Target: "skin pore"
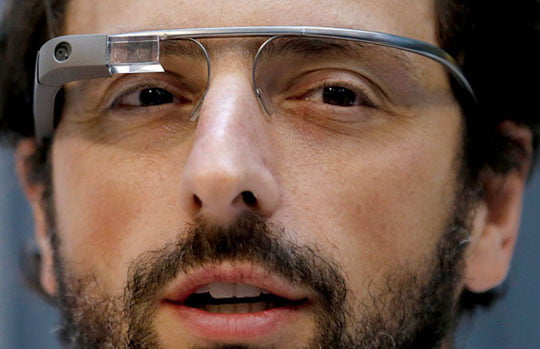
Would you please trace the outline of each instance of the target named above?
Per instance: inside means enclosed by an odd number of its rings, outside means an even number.
[[[253,211],[259,219],[281,228],[253,236],[271,236],[291,249],[317,251],[316,259],[309,252],[299,259],[317,271],[327,271],[345,284],[348,296],[342,307],[352,320],[382,313],[386,322],[399,292],[410,290],[420,302],[419,290],[430,286],[436,271],[429,263],[439,260],[441,246],[457,246],[462,239],[444,240],[458,220],[462,234],[467,228],[468,215],[460,211],[470,206],[457,204],[462,192],[459,177],[462,122],[458,105],[453,98],[443,69],[418,68],[417,74],[427,89],[438,92],[437,102],[408,106],[399,117],[373,118],[330,127],[315,122],[266,118],[252,91],[248,60],[250,44],[239,39],[208,43],[213,53],[211,81],[197,123],[182,123],[165,119],[135,121],[126,127],[121,118],[87,119],[91,112],[79,105],[77,96],[86,91],[76,84],[68,85],[62,120],[56,131],[51,156],[54,194],[56,251],[54,258],[40,200],[33,200],[37,224],[37,236],[45,258],[41,281],[48,293],[69,296],[80,306],[79,294],[96,295],[94,301],[111,300],[113,314],[121,312],[126,285],[133,281],[132,269],[151,251],[157,251],[167,261],[182,251],[169,248],[187,242],[194,222],[207,222],[211,227],[202,235],[248,233],[250,229],[225,229],[246,211]],[[94,2],[72,0],[68,7],[64,34],[128,32],[147,29],[261,25],[307,25],[349,27],[397,34],[437,44],[432,2],[425,0],[411,4],[392,0],[320,1],[315,12],[309,1],[170,1],[138,2],[134,1]],[[447,299],[454,300],[464,285],[478,292],[492,287],[503,279],[515,237],[523,175],[517,174],[502,185],[496,180],[485,182],[511,198],[512,207],[496,206],[492,214],[488,202],[478,202],[468,233],[472,242],[466,254],[463,278],[441,288]],[[193,333],[166,308],[156,303],[164,291],[187,278],[191,269],[178,267],[155,294],[144,294],[151,299],[147,316],[156,341],[165,346],[198,347],[217,344]],[[274,331],[254,338],[230,339],[225,343],[302,347],[312,343],[322,325],[316,311],[305,311]],[[239,261],[257,264],[265,255],[263,250],[255,257],[238,252]],[[294,287],[307,294],[319,278]],[[257,199],[253,206],[241,194],[250,191]],[[402,310],[410,315],[420,308],[415,305]],[[193,257],[195,267],[204,263],[201,255]],[[317,266],[318,257],[327,262],[332,268]],[[274,271],[268,268],[284,280],[297,280]],[[354,333],[355,329],[349,321],[345,332]],[[384,298],[385,291],[389,299],[378,304],[372,300]],[[119,320],[122,333],[127,333],[126,324]],[[494,267],[487,255],[500,261]],[[216,256],[211,262],[228,263]],[[151,260],[150,265],[159,265],[159,260]],[[512,214],[502,216],[501,209]],[[500,197],[486,196],[495,201]]]

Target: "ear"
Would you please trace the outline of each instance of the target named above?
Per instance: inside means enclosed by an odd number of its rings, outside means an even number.
[[[511,170],[505,174],[498,174],[486,169],[480,176],[484,192],[484,196],[475,216],[471,241],[466,257],[465,286],[471,292],[480,293],[488,291],[503,282],[508,272],[519,230],[523,196],[527,178],[531,166],[532,150],[532,133],[528,128],[517,125],[512,122],[504,122],[500,127],[500,131],[522,147],[526,153],[519,167]]]
[[[54,275],[53,260],[53,251],[49,235],[45,209],[43,205],[42,198],[45,187],[43,183],[39,183],[32,179],[32,165],[29,159],[36,151],[37,147],[33,139],[24,139],[17,144],[15,155],[16,165],[19,181],[30,204],[32,211],[34,222],[35,238],[39,248],[41,257],[40,274],[40,282],[45,292],[52,296],[56,293],[56,283]]]

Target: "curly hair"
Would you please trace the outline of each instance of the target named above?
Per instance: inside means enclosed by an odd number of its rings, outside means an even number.
[[[457,59],[476,93],[478,103],[473,105],[463,102],[461,106],[465,122],[463,160],[465,171],[462,179],[472,186],[477,185],[478,175],[482,169],[488,168],[497,173],[504,174],[523,165],[528,155],[522,145],[500,131],[499,125],[506,119],[528,127],[533,133],[533,148],[535,155],[540,137],[540,120],[537,102],[538,88],[533,88],[540,79],[540,57],[537,49],[540,45],[540,3],[536,0],[522,0],[514,2],[495,0],[484,2],[473,0],[435,0],[438,39],[440,46]],[[32,102],[32,92],[36,52],[45,41],[61,33],[67,0],[14,0],[6,6],[0,34],[0,55],[3,68],[0,72],[0,136],[7,144],[14,145],[21,139],[33,137]],[[50,176],[47,161],[47,146],[37,149],[37,154],[32,157],[32,181],[41,181],[50,186]],[[468,311],[480,306],[489,306],[497,297],[495,293],[475,294],[465,291],[461,296],[460,311]],[[39,288],[36,275],[38,268],[29,268],[31,283]],[[453,91],[458,101],[463,101],[461,89],[454,87]],[[31,260],[39,265],[39,256],[32,256]]]

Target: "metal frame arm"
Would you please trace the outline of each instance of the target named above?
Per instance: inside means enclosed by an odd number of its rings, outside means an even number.
[[[51,39],[42,46],[37,56],[34,93],[34,106],[35,136],[39,142],[52,137],[54,129],[54,109],[56,95],[63,85],[69,82],[78,80],[109,77],[116,73],[138,73],[164,71],[159,62],[159,42],[164,40],[205,38],[299,36],[354,40],[403,50],[427,57],[442,64],[475,101],[475,96],[472,88],[456,62],[450,55],[440,48],[422,41],[390,34],[368,31],[338,28],[297,26],[268,26],[264,27],[240,27],[161,30],[109,35],[99,34],[63,36]],[[124,52],[126,56],[116,54]]]

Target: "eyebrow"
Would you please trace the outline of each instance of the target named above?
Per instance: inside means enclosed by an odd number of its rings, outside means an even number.
[[[284,36],[276,39],[263,50],[261,54],[261,58],[285,56],[286,54],[309,57],[316,57],[325,54],[333,54],[342,55],[354,60],[362,61],[366,56],[377,57],[377,56],[394,62],[400,71],[406,72],[410,76],[417,81],[421,80],[418,64],[414,63],[406,52],[403,52],[399,49],[376,44],[344,39],[323,38],[311,37],[290,37]],[[161,41],[160,48],[160,56],[163,57],[183,55],[194,59],[205,60],[206,56],[203,49],[199,47],[197,43],[188,39],[174,39]],[[257,40],[257,42],[250,42],[249,46],[245,41],[242,46],[247,47],[254,54],[257,49],[263,41]],[[211,49],[207,44],[203,44],[211,56],[219,53],[213,51],[218,47],[223,46],[221,44]]]
[[[198,46],[198,44],[188,39],[176,39],[170,40],[161,41],[160,46],[160,56],[187,56],[196,59],[201,59],[203,60],[207,58],[202,48]]]
[[[368,53],[371,55],[382,55],[392,60],[401,67],[412,74],[417,80],[419,77],[417,66],[411,60],[406,53],[402,52],[398,49],[374,44],[357,41],[342,39],[297,37],[299,38],[283,37],[274,41],[280,41],[273,45],[271,44],[262,54],[263,56],[282,55],[292,54],[293,55],[315,56],[325,54],[341,54],[353,59],[363,59]]]

